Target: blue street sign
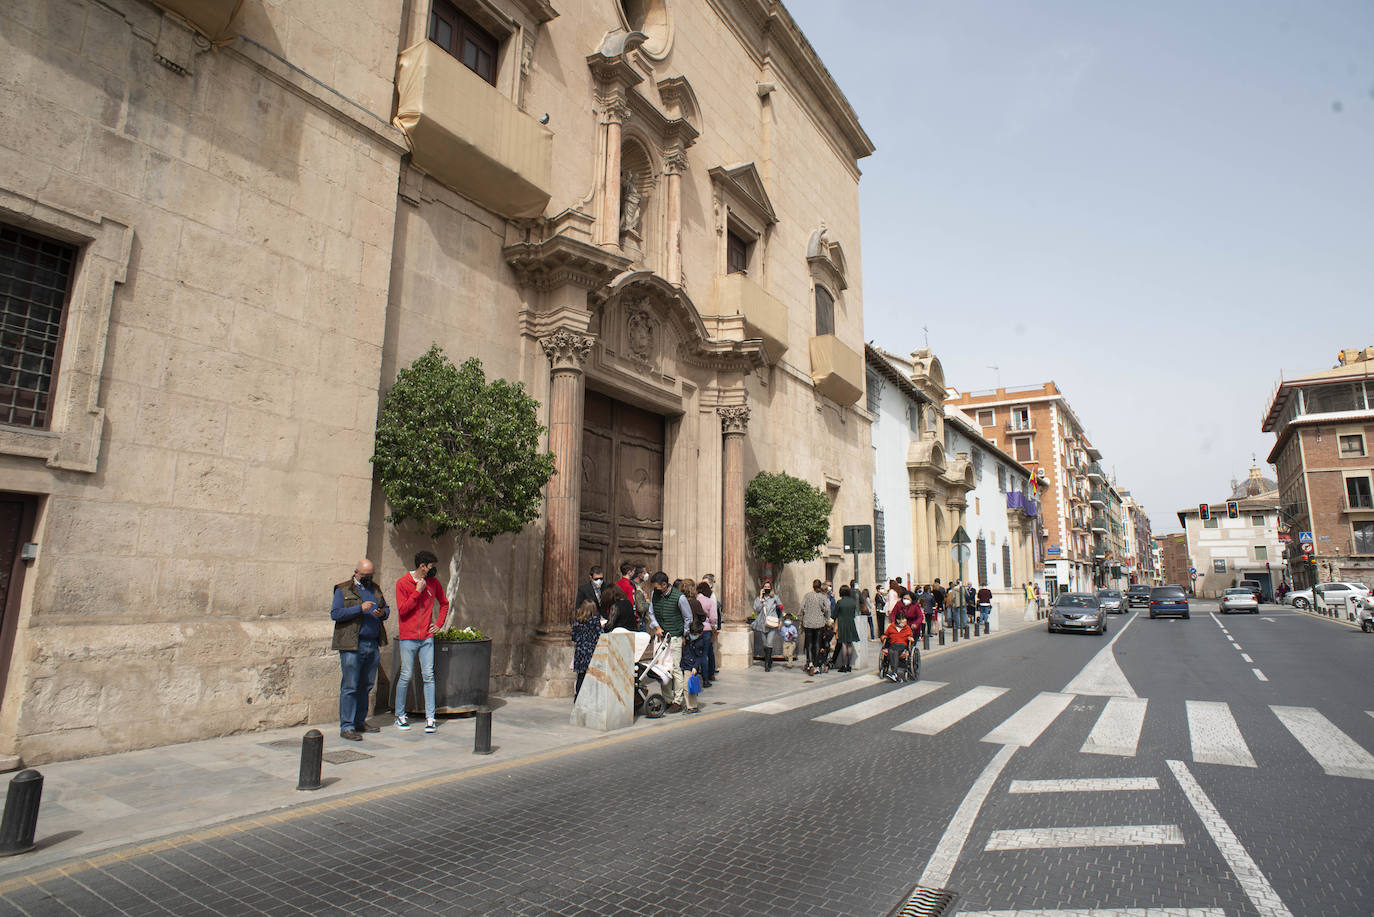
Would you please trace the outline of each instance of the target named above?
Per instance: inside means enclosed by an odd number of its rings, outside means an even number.
[[[1312,531],[1305,532],[1299,531],[1299,543],[1312,543],[1314,540]]]
[[[1190,574],[1194,574],[1194,576],[1197,572],[1197,569],[1194,567],[1190,567],[1189,572]]]

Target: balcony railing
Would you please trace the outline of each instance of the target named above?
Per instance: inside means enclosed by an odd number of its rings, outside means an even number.
[[[865,378],[864,359],[862,355],[842,342],[834,334],[815,336],[810,339],[811,373],[814,387],[822,394],[841,405],[847,406],[856,403],[862,395]]]
[[[1035,428],[1033,422],[1028,418],[1020,419],[1014,418],[1005,425],[1005,433],[1010,434],[1035,433]]]
[[[1095,478],[1101,481],[1105,481],[1106,477],[1104,471],[1098,462],[1092,462],[1087,469],[1087,473],[1090,478]]]
[[[1092,532],[1105,534],[1107,531],[1107,521],[1102,515],[1093,515],[1091,523]]]
[[[1089,494],[1089,503],[1094,504],[1106,505],[1107,501],[1107,495],[1105,490],[1101,488],[1092,488]]]
[[[786,351],[788,344],[788,318],[786,306],[743,272],[720,276],[717,280],[717,313],[723,315],[739,314],[744,316],[747,336],[764,340],[769,360],[776,361]]]
[[[1347,513],[1356,512],[1362,513],[1374,510],[1374,498],[1369,495],[1352,495],[1347,493],[1344,502],[1343,510]]]
[[[395,123],[406,135],[412,150],[412,162],[443,184],[492,211],[506,217],[531,217],[540,215],[550,200],[552,183],[552,133],[471,70],[434,43],[423,40],[400,54],[396,82],[398,99]]]

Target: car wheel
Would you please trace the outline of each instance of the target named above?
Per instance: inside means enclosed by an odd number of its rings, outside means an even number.
[[[1305,599],[1299,598],[1293,599],[1293,606],[1301,610],[1306,610],[1310,604]]]
[[[1190,618],[1190,614],[1189,612],[1185,612],[1182,616],[1184,620],[1188,620]]]
[[[1361,628],[1363,632],[1370,633],[1374,628],[1374,622],[1368,619],[1361,622]]]
[[[1150,612],[1149,613],[1149,617],[1150,619],[1154,619],[1156,618],[1156,614],[1152,611]]]
[[[1055,633],[1055,627],[1051,624],[1047,624],[1047,632],[1052,634]]]
[[[1099,631],[1099,636],[1106,634],[1108,629],[1107,625],[1104,621]]]
[[[1258,606],[1256,609],[1252,610],[1251,614],[1256,614],[1256,616],[1259,612]]]

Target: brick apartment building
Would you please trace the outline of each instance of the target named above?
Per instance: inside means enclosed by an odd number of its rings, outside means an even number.
[[[1190,586],[1190,577],[1189,570],[1190,564],[1187,539],[1183,533],[1152,536],[1153,540],[1158,547],[1159,561],[1157,584],[1169,584]]]
[[[1374,346],[1360,350],[1342,350],[1335,368],[1279,383],[1271,399],[1261,429],[1275,434],[1276,440],[1267,460],[1276,467],[1282,517],[1291,540],[1288,559],[1291,578],[1298,589],[1312,584],[1314,570],[1299,548],[1302,533],[1311,533],[1321,580],[1374,582],[1374,461],[1369,453],[1374,432]]]

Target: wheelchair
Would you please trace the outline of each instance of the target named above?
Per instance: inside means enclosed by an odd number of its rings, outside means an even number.
[[[905,664],[899,662],[894,669],[885,646],[879,654],[879,661],[878,677],[900,682],[919,680],[920,660],[919,648],[914,641],[909,647]]]

